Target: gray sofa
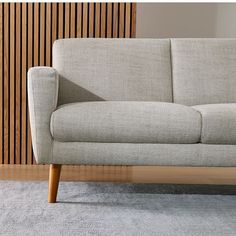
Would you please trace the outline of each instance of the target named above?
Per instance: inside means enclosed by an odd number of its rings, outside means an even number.
[[[30,117],[34,154],[38,164],[51,164],[49,190],[49,202],[55,202],[61,165],[66,164],[113,165],[154,165],[177,166],[236,166],[236,39],[63,39],[55,42],[53,48],[53,68],[45,67],[39,67],[31,68],[28,73],[28,92]]]

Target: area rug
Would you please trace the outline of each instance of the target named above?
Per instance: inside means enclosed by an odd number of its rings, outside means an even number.
[[[82,235],[123,236],[148,236],[157,235],[170,236],[175,235],[198,236],[213,235],[211,236],[236,235],[236,186],[208,186],[186,185],[172,185],[134,184],[89,183],[69,182],[62,182],[59,187],[58,204],[47,204],[47,182],[20,182],[0,181],[0,235],[8,236],[47,235],[53,236],[62,235],[69,236]]]

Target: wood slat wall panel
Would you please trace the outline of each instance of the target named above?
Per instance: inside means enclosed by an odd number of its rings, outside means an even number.
[[[0,76],[1,74],[0,86],[0,164],[35,164],[32,149],[32,142],[30,130],[29,119],[27,96],[27,72],[30,67],[35,66],[52,66],[52,46],[54,41],[59,38],[90,37],[100,37],[104,38],[121,37],[135,37],[136,18],[136,3],[41,3],[0,3]]]

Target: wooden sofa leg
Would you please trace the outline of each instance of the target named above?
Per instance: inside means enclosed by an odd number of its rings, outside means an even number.
[[[54,203],[56,202],[58,187],[60,178],[61,166],[62,165],[56,164],[52,164],[50,165],[49,178],[48,195],[48,202],[50,203]]]

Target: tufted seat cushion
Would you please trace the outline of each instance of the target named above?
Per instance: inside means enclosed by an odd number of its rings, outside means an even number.
[[[54,139],[58,141],[67,142],[85,142],[140,143],[196,143],[200,141],[201,123],[201,116],[199,112],[190,107],[182,105],[170,103],[156,102],[106,102],[86,102],[74,103],[61,106],[52,114],[51,121],[51,132]]]
[[[202,125],[201,142],[207,144],[236,144],[236,103],[231,103],[226,104],[213,104],[201,105],[193,106],[193,108],[199,111],[202,117]]]

